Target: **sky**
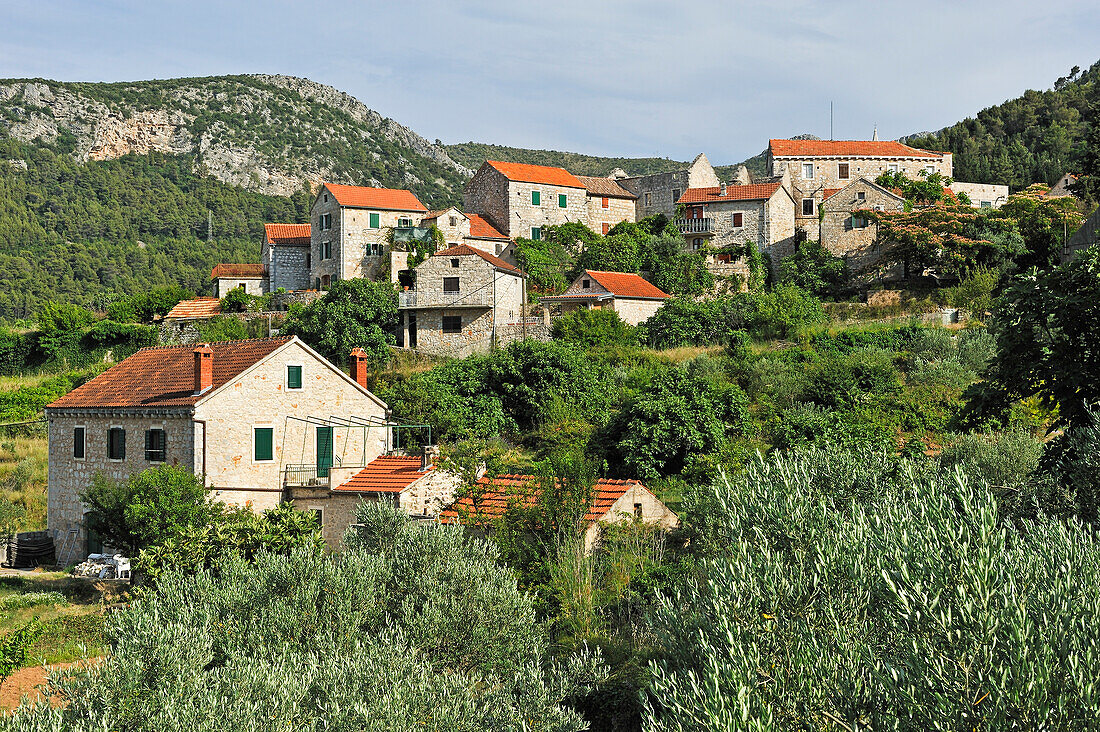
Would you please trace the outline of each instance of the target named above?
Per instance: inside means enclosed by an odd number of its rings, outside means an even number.
[[[768,139],[807,133],[829,138],[831,101],[834,139],[869,139],[876,126],[881,140],[943,127],[1030,89],[1048,89],[1075,64],[1085,69],[1100,58],[1100,3],[1095,0],[908,0],[750,1],[740,0],[542,0],[531,2],[417,0],[296,2],[229,2],[157,0],[0,0],[0,78],[45,78],[72,81],[115,81],[260,72],[300,76],[337,87],[431,140],[449,143],[473,141],[610,156],[653,156],[687,160],[704,151],[715,165],[738,162],[765,149]]]

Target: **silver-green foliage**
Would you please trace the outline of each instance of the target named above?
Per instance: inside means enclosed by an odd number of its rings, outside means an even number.
[[[666,655],[650,665],[654,675],[646,720],[652,730],[878,729],[921,730],[1080,729],[1095,725],[1100,695],[1100,553],[1092,535],[1078,525],[1041,521],[1012,525],[1000,519],[994,492],[957,469],[938,473],[903,463],[893,466],[872,457],[847,480],[858,459],[816,452],[757,461],[737,483],[720,482],[695,501],[709,505],[709,532],[700,538],[708,550],[700,579],[661,600],[652,624]]]

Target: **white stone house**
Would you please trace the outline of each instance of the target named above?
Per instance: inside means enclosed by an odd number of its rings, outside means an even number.
[[[153,466],[171,464],[201,477],[215,499],[260,510],[279,505],[293,485],[336,486],[390,448],[391,435],[386,406],[367,389],[365,354],[353,355],[352,377],[344,373],[294,336],[189,346],[145,348],[45,407],[49,430],[47,525],[62,565],[78,560],[96,547],[96,539],[87,534],[80,494],[97,474],[120,481]]]
[[[234,263],[224,263],[216,265],[212,270],[211,277],[213,283],[214,297],[223,298],[233,289],[243,289],[248,295],[259,296],[268,291],[268,279],[266,267],[262,264]]]
[[[519,238],[541,239],[547,227],[570,222],[588,223],[588,193],[582,181],[563,168],[496,161],[486,161],[467,184],[464,193],[465,211],[482,215],[499,232],[512,239]]]
[[[550,307],[559,308],[562,315],[582,309],[609,309],[617,313],[622,320],[630,325],[636,325],[648,319],[671,297],[637,274],[586,270],[561,295],[541,297],[539,302],[549,312]]]
[[[268,274],[268,291],[272,292],[281,289],[288,291],[312,289],[311,270],[311,224],[290,224],[270,223],[265,225],[265,234],[261,249],[261,261]]]
[[[1009,194],[1009,189],[1008,185],[998,184],[970,183],[954,181],[948,188],[954,194],[964,193],[969,200],[972,207],[982,209],[997,209],[1007,202]]]
[[[523,337],[523,321],[526,298],[526,276],[521,270],[498,257],[466,244],[462,244],[437,252],[416,267],[413,287],[399,294],[400,317],[396,345],[432,354],[462,356],[477,352],[486,352],[494,345],[500,345]]]

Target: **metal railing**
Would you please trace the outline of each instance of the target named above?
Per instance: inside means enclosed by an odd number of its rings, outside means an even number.
[[[416,291],[408,290],[397,293],[399,296],[399,307],[415,307],[417,303],[417,295]]]
[[[682,233],[708,233],[712,232],[712,219],[708,217],[703,218],[686,218],[676,219],[674,223]]]
[[[329,475],[330,469],[321,469],[316,465],[287,465],[284,470],[284,487],[328,487],[330,482]]]
[[[493,306],[493,292],[485,287],[475,290],[463,292],[420,292],[411,290],[399,292],[399,307],[406,308],[422,308],[460,306]]]

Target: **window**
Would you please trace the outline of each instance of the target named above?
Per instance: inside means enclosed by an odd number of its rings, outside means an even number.
[[[327,193],[325,193],[323,199],[324,197],[324,202],[328,202],[329,198]]]
[[[323,288],[329,288],[331,280],[331,276],[326,274],[321,276],[320,281],[320,286]]]
[[[887,165],[887,171],[891,173],[897,173],[899,168],[897,163],[891,163]]]
[[[459,268],[460,266],[460,259],[458,258],[451,258],[450,261],[450,267],[453,268]]]
[[[369,213],[369,228],[375,229],[380,228],[380,213]]]
[[[412,227],[412,223],[411,218],[406,217],[398,218],[398,228],[408,228]]]
[[[567,194],[558,194],[558,208],[567,208]]]
[[[644,195],[644,203],[647,207],[651,205],[651,193],[647,192]]]
[[[287,369],[286,388],[295,390],[302,389],[303,383],[302,377],[303,367],[300,365],[288,365]]]
[[[462,332],[461,316],[445,316],[447,315],[441,317],[442,325],[442,332],[445,334],[458,334]]]
[[[731,220],[732,226],[735,228],[741,228],[743,225],[743,212],[736,212],[732,213]]]
[[[237,289],[247,290],[246,283],[242,282],[241,282],[237,284]]]
[[[456,277],[443,277],[443,293],[458,293],[460,290],[459,282],[460,278]]]
[[[679,199],[681,195],[681,190],[675,187],[672,191],[672,197],[673,203],[676,203]]]
[[[935,165],[933,164],[928,164],[924,166],[924,172],[928,174],[931,174],[935,172]]]
[[[693,250],[699,250],[703,248],[703,238],[694,238],[692,244]]]
[[[814,216],[814,199],[811,197],[807,197],[802,199],[802,214],[805,216]]]
[[[321,243],[321,259],[324,260],[331,258],[331,241],[325,241]]]
[[[165,462],[166,458],[166,436],[165,431],[161,428],[151,428],[145,431],[145,460],[149,462]]]
[[[273,427],[254,427],[253,432],[254,462],[270,462],[274,460],[273,447]]]
[[[602,224],[602,233],[604,236],[608,235],[610,227],[610,224],[606,222]]]
[[[850,163],[838,163],[838,179],[848,179],[850,176]]]
[[[980,201],[980,208],[992,208],[992,202],[990,201]]]
[[[854,216],[852,216],[850,222],[850,227],[853,229],[862,229],[867,227],[869,223],[867,219]]]
[[[325,214],[321,214],[320,219],[320,229],[324,231],[325,230],[330,230],[332,227],[332,216],[330,212]]]
[[[458,226],[457,225],[457,217],[455,216],[450,216],[449,219],[449,226],[454,227]]]
[[[609,198],[607,197],[602,197],[601,202],[601,204],[602,208],[607,209],[609,208]]]
[[[862,201],[866,200],[866,193],[862,191],[858,192],[857,193],[857,200]]]
[[[307,269],[311,268],[311,252],[306,252],[305,259],[305,266]]]
[[[379,243],[372,243],[369,248],[369,256],[382,256],[383,250],[383,245]]]
[[[642,503],[634,503],[634,515],[637,519],[641,519],[643,516],[643,507]]]
[[[808,179],[812,179],[814,176],[814,163],[804,163],[802,166],[802,177]]]
[[[74,459],[81,460],[85,459],[86,437],[86,428],[83,426],[76,426],[73,432],[74,441],[73,454]]]
[[[581,285],[582,289],[590,289],[591,285],[591,280],[586,278],[582,280]]]
[[[537,241],[541,240],[541,229],[538,227],[532,227],[531,232],[531,240]]]
[[[319,508],[311,507],[307,510],[314,516],[317,528],[322,528],[324,525],[324,508]]]
[[[541,195],[540,191],[534,190],[531,193],[531,203],[536,206],[541,205]]]
[[[723,254],[719,254],[715,257],[718,263],[729,264],[732,260],[732,255],[727,253]]]
[[[125,435],[125,430],[120,427],[111,427],[108,431],[108,459],[113,460],[124,460],[126,452]]]

